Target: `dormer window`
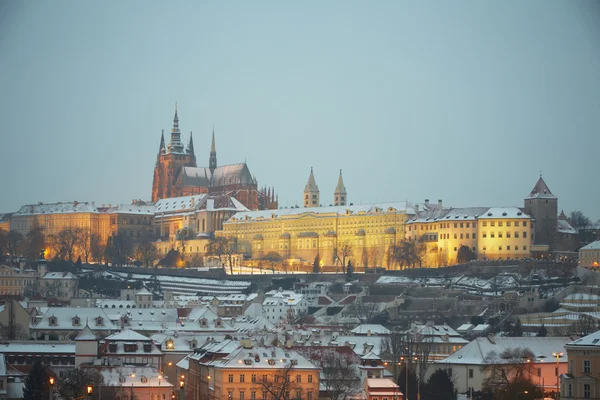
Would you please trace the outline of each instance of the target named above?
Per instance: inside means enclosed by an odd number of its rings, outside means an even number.
[[[208,322],[206,318],[202,318],[200,321],[200,326],[204,328],[208,327]]]
[[[78,316],[74,316],[76,317],[73,317],[72,321],[72,325],[75,326],[80,326],[80,318]]]
[[[57,326],[57,318],[55,316],[51,316],[49,319],[49,325],[52,326]]]
[[[217,319],[216,321],[215,319],[215,326],[218,328],[222,327],[222,323],[221,319]]]
[[[97,317],[96,320],[96,326],[102,326],[104,325],[103,320],[103,318],[101,317]]]
[[[119,378],[119,382],[121,383],[125,383],[126,381],[126,377],[124,376],[120,376]]]
[[[166,345],[167,349],[173,349],[174,347],[174,340],[172,339],[170,339],[166,341]]]
[[[148,378],[146,376],[142,376],[141,379],[141,383],[146,383],[148,382]]]
[[[190,341],[190,348],[195,349],[197,346],[197,341],[194,339]]]

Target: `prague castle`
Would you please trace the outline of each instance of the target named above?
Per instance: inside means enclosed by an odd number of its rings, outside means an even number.
[[[178,112],[176,108],[169,144],[165,146],[164,130],[162,134],[154,172],[152,192],[152,201],[156,202],[161,199],[202,194],[206,193],[224,195],[233,197],[250,210],[276,209],[278,201],[273,188],[258,189],[258,184],[256,178],[252,176],[246,163],[218,166],[214,130],[213,131],[208,167],[197,167],[192,134],[191,131],[187,148],[182,143]]]

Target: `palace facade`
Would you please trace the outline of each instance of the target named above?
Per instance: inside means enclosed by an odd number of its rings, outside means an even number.
[[[277,209],[278,200],[273,188],[263,188],[259,190],[256,178],[252,176],[246,163],[218,166],[214,130],[213,131],[208,167],[197,167],[192,134],[190,131],[189,141],[186,149],[182,141],[178,113],[176,108],[169,145],[165,145],[164,132],[162,133],[154,173],[152,192],[152,201],[156,202],[161,199],[209,193],[226,195],[235,198],[250,210]]]

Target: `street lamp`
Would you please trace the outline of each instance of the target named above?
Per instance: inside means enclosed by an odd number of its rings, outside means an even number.
[[[136,377],[135,373],[131,373],[130,376],[132,378],[131,381],[131,396],[130,396],[133,400],[134,396],[133,390],[134,384],[134,379],[132,379]]]
[[[87,388],[87,393],[88,399],[92,400],[91,399],[92,397],[93,387],[91,385],[88,385]]]
[[[526,389],[525,391],[517,393],[516,400],[518,400],[520,395],[523,394],[527,394],[529,393]]]
[[[555,358],[556,356],[556,389],[557,397],[558,399],[559,387],[559,358],[563,356],[564,353],[562,352],[553,352],[552,354]]]
[[[180,400],[184,400],[185,398],[185,394],[184,390],[185,386],[185,380],[184,382],[185,376],[186,375],[181,375],[180,378]]]
[[[49,395],[50,400],[54,400],[54,389],[55,379],[54,377],[50,377],[49,380],[50,388],[49,386],[50,393],[50,397]]]

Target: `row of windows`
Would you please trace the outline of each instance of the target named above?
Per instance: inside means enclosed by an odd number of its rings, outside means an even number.
[[[297,374],[295,378],[295,383],[302,383],[302,375]],[[245,374],[239,374],[239,382],[244,384],[245,380]],[[228,382],[233,384],[234,380],[234,375],[229,373],[228,378]],[[251,374],[251,382],[254,383],[258,382],[256,374]],[[281,376],[275,375],[272,380],[276,383],[280,381]],[[307,382],[312,384],[313,380],[313,375],[307,375]],[[262,375],[262,382],[269,382],[268,375],[264,374],[266,375]],[[290,382],[291,378],[288,374],[287,381]]]
[[[502,246],[498,246],[497,250],[499,251],[503,251],[504,247]],[[512,249],[515,251],[519,251],[519,246],[514,246]],[[505,250],[507,251],[511,251],[511,247],[512,246],[508,245]],[[527,250],[527,246],[522,246],[522,250],[525,251]],[[487,246],[483,246],[483,251],[487,251]],[[490,250],[494,250],[494,246],[490,247]]]
[[[511,238],[511,232],[490,232],[489,234],[490,238],[495,238],[497,234],[498,239],[499,238],[504,238],[502,237]],[[513,232],[512,235],[515,238],[519,238],[519,232]],[[483,239],[488,237],[488,232],[483,232],[482,235]],[[527,232],[525,231],[523,232],[522,233],[522,238],[527,238]],[[456,239],[456,235],[455,233],[455,237]]]
[[[261,392],[261,397],[257,399],[257,392],[253,390],[250,393],[250,400],[268,400],[268,392],[264,391]],[[241,400],[245,400],[245,391],[240,389],[238,394],[238,398],[234,397],[234,391],[229,389],[228,393],[228,399],[232,400],[235,398]],[[295,389],[295,399],[302,399],[302,389]],[[306,400],[313,400],[313,395],[312,391],[308,391],[306,395]],[[291,398],[289,392],[285,392],[285,399]],[[271,398],[274,400],[280,398],[274,393]]]
[[[497,226],[501,227],[504,226],[503,221],[498,221],[498,222]],[[492,227],[496,226],[495,221],[490,221],[490,225],[488,225]],[[514,221],[514,226],[517,227],[519,226],[520,222],[521,221]],[[521,226],[526,227],[527,227],[527,221],[522,221],[522,222]],[[488,226],[487,221],[483,221],[481,225],[485,227]],[[506,222],[505,226],[510,227],[511,225],[511,221],[506,221]]]

